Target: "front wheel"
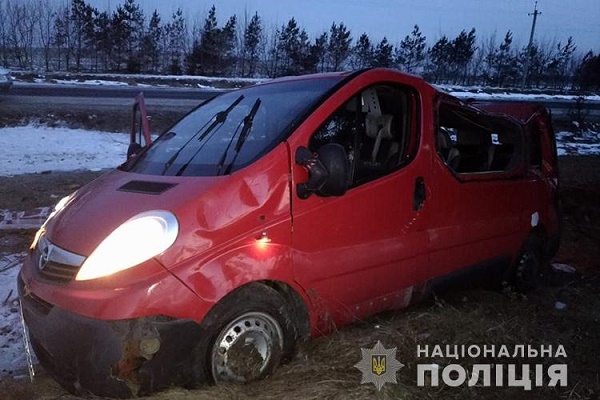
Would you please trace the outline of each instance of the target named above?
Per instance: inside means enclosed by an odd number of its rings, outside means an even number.
[[[199,343],[196,349],[196,367],[199,374],[197,378],[218,383],[223,381],[246,382],[261,379],[271,374],[281,361],[293,353],[298,335],[291,318],[287,302],[275,289],[262,284],[250,284],[234,291],[217,304],[202,323],[204,333],[208,339]]]

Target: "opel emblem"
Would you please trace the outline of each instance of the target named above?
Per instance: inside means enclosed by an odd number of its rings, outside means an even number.
[[[44,269],[48,263],[49,261],[51,251],[51,247],[48,241],[44,238],[43,237],[40,241],[40,255],[38,261],[38,267],[40,271]]]

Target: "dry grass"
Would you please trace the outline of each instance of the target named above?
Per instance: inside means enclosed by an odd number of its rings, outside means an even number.
[[[455,291],[410,308],[403,312],[383,314],[355,324],[329,336],[310,341],[302,346],[297,358],[281,368],[269,379],[251,384],[208,387],[193,391],[173,390],[155,395],[150,399],[202,399],[214,398],[247,399],[253,398],[270,399],[294,398],[311,399],[355,399],[374,397],[383,399],[490,398],[538,399],[559,398],[591,398],[600,391],[597,366],[598,352],[596,338],[600,336],[600,297],[600,278],[577,279],[566,286],[545,287],[530,298],[482,290]],[[417,387],[416,363],[436,363],[442,367],[451,363],[459,363],[469,370],[474,363],[541,363],[547,366],[553,363],[564,363],[563,359],[514,360],[510,359],[479,359],[417,358],[417,344],[430,346],[439,345],[506,345],[510,348],[519,344],[564,346],[568,355],[569,383],[568,388],[535,388],[529,393],[520,388],[450,387]],[[371,348],[379,339],[386,348],[397,347],[397,360],[406,365],[398,373],[398,385],[386,384],[379,394],[372,384],[359,385],[361,374],[354,366],[360,359],[360,347]],[[567,310],[555,310],[554,303],[559,300],[567,304]]]

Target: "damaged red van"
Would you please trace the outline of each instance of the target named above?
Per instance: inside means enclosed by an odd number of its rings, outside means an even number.
[[[222,94],[202,104],[151,143],[143,114],[133,119],[143,130],[133,130],[130,156],[124,164],[62,200],[37,235],[19,277],[20,299],[32,346],[42,366],[68,391],[121,398],[142,395],[173,385],[190,386],[201,382],[247,381],[268,376],[276,366],[293,355],[297,342],[381,311],[402,308],[444,280],[478,268],[500,281],[507,280],[521,290],[532,289],[547,260],[557,251],[560,230],[556,149],[548,111],[538,104],[478,104],[460,101],[434,88],[420,78],[385,68],[284,78]]]

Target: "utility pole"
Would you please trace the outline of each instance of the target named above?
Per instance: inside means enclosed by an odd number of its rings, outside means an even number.
[[[542,14],[537,9],[537,2],[536,0],[533,13],[528,14],[529,16],[533,15],[533,19],[531,31],[529,41],[526,52],[526,57],[524,70],[521,85],[521,89],[524,89],[525,87],[529,71],[530,64],[531,58],[531,52],[533,41],[535,29],[537,18],[537,16]]]

